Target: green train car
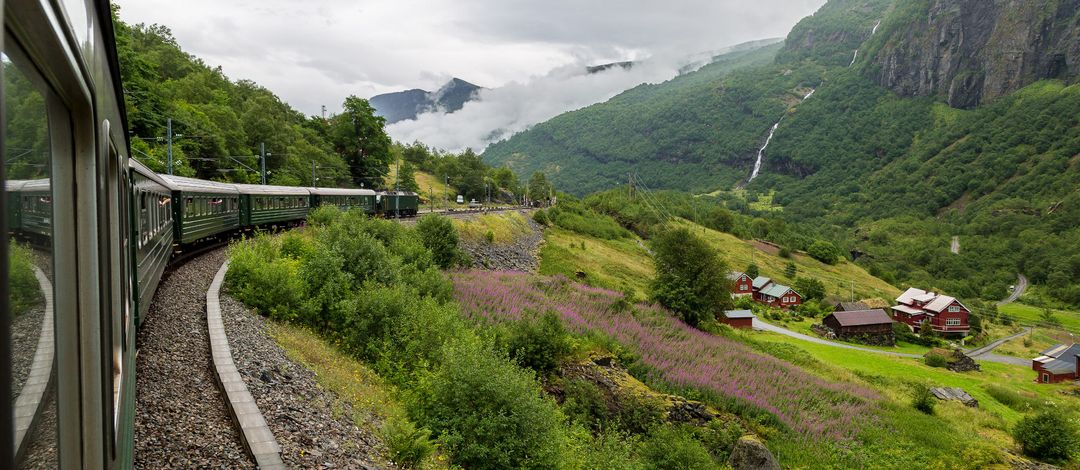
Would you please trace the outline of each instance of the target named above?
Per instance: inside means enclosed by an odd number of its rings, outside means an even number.
[[[376,200],[379,213],[386,217],[391,218],[411,217],[417,214],[419,206],[419,196],[415,193],[403,191],[385,191],[377,193]]]
[[[47,239],[51,238],[53,231],[52,221],[53,207],[51,184],[49,179],[26,180],[17,191],[17,201],[9,201],[9,205],[18,204],[18,219],[16,223],[20,231],[31,236]]]
[[[361,189],[319,188],[308,188],[311,196],[311,207],[316,208],[325,205],[330,205],[335,206],[344,211],[355,208],[361,208],[369,215],[375,214],[376,210],[375,202],[377,194],[374,190]]]
[[[310,208],[310,194],[307,188],[258,185],[233,184],[240,194],[240,226],[245,227],[284,225],[292,225],[301,223],[306,218]]]
[[[235,185],[214,182],[170,175],[160,175],[170,186],[173,202],[174,237],[175,243],[186,244],[213,237],[219,234],[236,230],[241,227],[240,194]]]
[[[173,251],[175,233],[174,222],[174,199],[172,190],[164,179],[132,158],[129,162],[130,170],[129,181],[131,186],[128,209],[129,213],[131,249],[134,266],[132,270],[136,277],[132,281],[137,290],[134,297],[136,315],[135,324],[140,325],[147,314],[155,292]]]

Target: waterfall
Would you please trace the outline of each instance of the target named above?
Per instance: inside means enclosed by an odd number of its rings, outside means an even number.
[[[860,50],[856,49],[853,57],[849,65],[849,67],[853,66],[855,63],[858,57],[859,51]],[[882,21],[878,20],[872,29],[871,36],[872,37],[876,32],[880,26]]]
[[[757,155],[757,159],[754,166],[752,173],[747,183],[751,182],[759,175],[763,160],[764,153],[772,139],[780,123],[779,120],[771,129],[766,141],[764,145],[760,149]]]

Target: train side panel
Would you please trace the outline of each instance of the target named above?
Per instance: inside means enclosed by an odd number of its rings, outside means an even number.
[[[131,204],[132,236],[137,290],[136,301],[136,325],[140,325],[148,312],[155,292],[170,258],[174,241],[173,198],[170,190],[160,182],[136,170],[132,172]]]

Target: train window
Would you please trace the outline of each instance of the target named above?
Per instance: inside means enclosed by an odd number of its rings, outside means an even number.
[[[143,246],[150,237],[149,233],[151,228],[150,211],[148,210],[149,202],[149,195],[145,193],[141,193],[138,199],[139,227],[140,234],[139,241],[139,247]]]
[[[7,181],[22,180],[19,201],[24,210],[17,221],[8,219],[15,237],[4,241],[7,259],[2,261],[7,268],[7,283],[2,289],[8,300],[2,319],[10,323],[11,336],[0,339],[10,345],[10,357],[0,357],[11,367],[11,382],[2,384],[12,392],[12,401],[0,405],[10,406],[14,420],[14,454],[22,456],[16,467],[56,468],[58,448],[56,393],[57,387],[55,325],[53,305],[54,265],[53,259],[54,231],[52,208],[52,153],[64,151],[53,147],[51,140],[60,129],[52,126],[47,105],[56,98],[22,52],[7,40],[0,55],[0,64],[3,68],[3,124],[4,142],[2,163]]]

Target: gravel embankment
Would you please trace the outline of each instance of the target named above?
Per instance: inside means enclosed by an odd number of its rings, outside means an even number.
[[[388,464],[381,458],[383,446],[377,437],[369,430],[354,425],[352,407],[333,393],[320,387],[313,372],[305,367],[290,360],[284,351],[268,334],[266,320],[230,296],[221,295],[222,317],[236,366],[282,449],[282,459],[287,466],[294,468],[347,468],[362,469],[389,468]]]
[[[216,385],[212,366],[205,312],[205,293],[225,257],[225,249],[220,249],[189,261],[177,269],[160,285],[146,319],[138,335],[135,435],[135,468],[254,468],[254,464],[242,447],[239,434],[229,417],[224,396]]]
[[[471,257],[476,268],[500,271],[536,272],[539,268],[539,252],[543,239],[543,227],[532,220],[531,213],[522,211],[522,215],[528,223],[530,231],[527,235],[520,237],[509,244],[491,243],[484,241],[462,240],[462,248]]]

